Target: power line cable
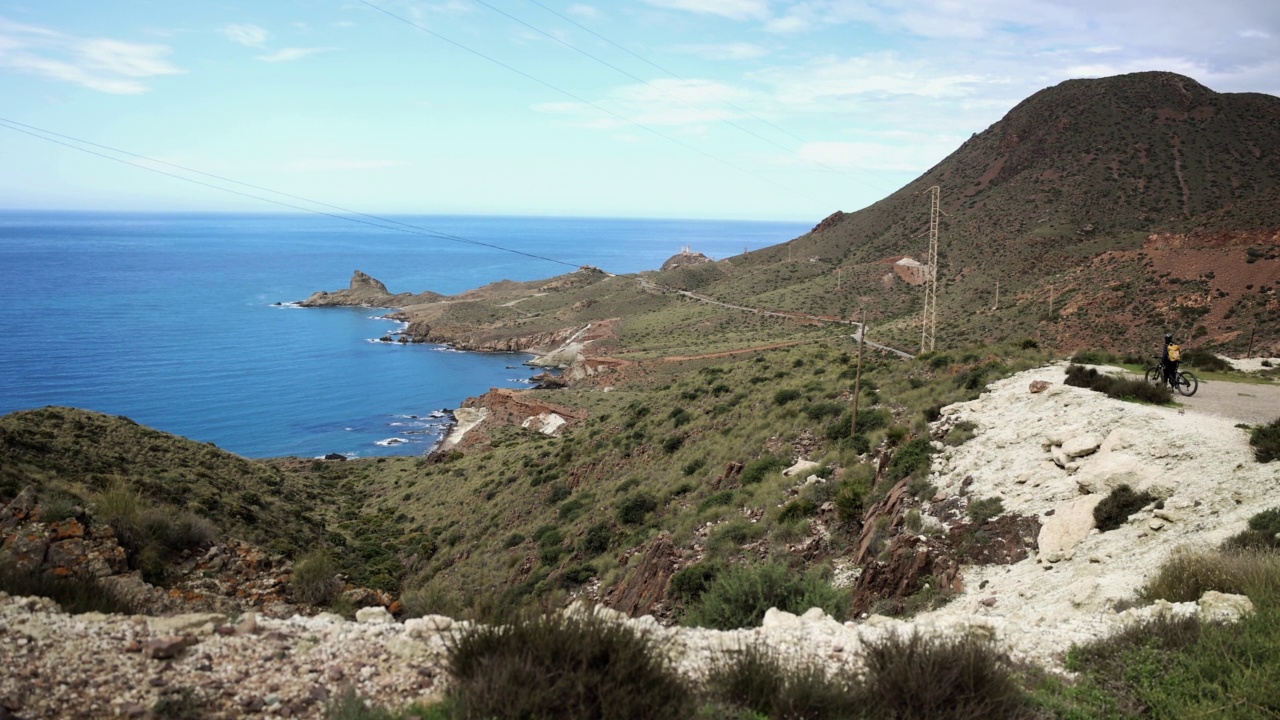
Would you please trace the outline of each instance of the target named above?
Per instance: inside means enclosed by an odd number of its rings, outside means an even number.
[[[0,126],[42,140],[102,158],[197,185],[291,209],[378,228],[484,247],[575,268],[582,265],[494,244],[439,232],[390,219],[364,213],[212,174],[175,164],[46,130],[0,117]],[[76,145],[71,142],[78,143],[223,181],[275,194],[350,214],[341,215],[232,189],[158,169]],[[64,142],[53,137],[73,141]]]
[[[654,62],[619,43],[597,32],[536,0],[528,0],[533,4],[588,33],[606,43],[657,69],[671,77],[684,82],[689,82],[690,80],[673,71]],[[786,135],[799,142],[807,144],[813,142],[723,98],[718,100],[728,107],[744,114]],[[877,190],[893,192],[894,188],[887,188],[863,179],[851,176],[838,169],[816,160],[809,161],[849,179]],[[611,67],[613,66],[553,36],[547,36]],[[759,138],[793,153],[792,150],[773,141],[763,137]],[[876,174],[876,172],[861,166],[853,165],[857,169],[870,174]],[[754,133],[733,123],[729,123],[753,135]],[[483,0],[474,0],[487,6]],[[625,72],[630,77],[636,77]]]
[[[545,87],[669,142],[744,174],[827,208],[833,205],[770,179],[659,131],[528,73],[518,68],[452,39],[403,16],[397,14],[366,0],[357,0],[358,2],[457,48],[476,56]]]

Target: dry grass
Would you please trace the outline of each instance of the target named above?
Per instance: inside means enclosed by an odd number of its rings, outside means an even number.
[[[1195,602],[1206,592],[1212,590],[1225,593],[1248,595],[1252,598],[1280,597],[1280,554],[1266,550],[1221,551],[1217,550],[1184,550],[1175,553],[1164,563],[1155,575],[1140,591],[1140,598],[1150,601],[1160,599],[1172,602]]]

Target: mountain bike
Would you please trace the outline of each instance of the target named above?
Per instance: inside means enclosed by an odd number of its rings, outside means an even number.
[[[1179,370],[1174,378],[1168,378],[1169,385],[1183,396],[1193,396],[1198,388],[1198,379],[1193,373]],[[1165,382],[1163,363],[1159,362],[1159,356],[1153,356],[1157,358],[1157,362],[1146,370],[1145,377],[1147,382],[1158,385]]]

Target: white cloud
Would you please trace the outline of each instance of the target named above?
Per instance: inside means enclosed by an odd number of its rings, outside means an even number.
[[[1241,31],[1237,34],[1242,38],[1251,39],[1261,39],[1266,40],[1271,38],[1271,35],[1267,32],[1255,29],[1249,29],[1247,30]]]
[[[581,4],[575,4],[568,7],[565,11],[569,14],[586,19],[595,19],[601,16],[600,11],[595,7],[591,5]]]
[[[648,127],[659,126],[691,126],[731,119],[738,113],[717,107],[727,102],[740,103],[745,96],[743,92],[725,85],[702,80],[684,80],[666,79],[646,84],[630,85],[615,89],[605,98],[594,101],[594,106],[576,102],[541,103],[533,106],[534,111],[571,117],[576,126],[604,129],[613,129],[630,126],[634,123]]]
[[[255,56],[258,60],[270,63],[292,61],[304,58],[313,55],[332,51],[336,49],[331,47],[315,47],[313,48],[285,48],[263,55]]]
[[[735,20],[762,19],[768,18],[770,14],[768,0],[643,0],[648,4],[659,7],[688,11],[699,14],[717,15]]]
[[[269,36],[269,32],[259,26],[252,24],[234,24],[222,27],[221,31],[230,41],[249,47],[262,47]]]
[[[135,43],[106,38],[81,38],[45,28],[15,23],[0,17],[0,69],[72,84],[111,94],[141,94],[150,88],[138,79],[184,73],[164,58],[171,52],[167,46]]]
[[[756,77],[774,86],[780,103],[805,105],[860,96],[893,96],[958,97],[971,94],[973,86],[985,83],[989,79],[974,73],[944,73],[923,61],[904,61],[890,53],[845,58],[826,56],[804,66],[774,69],[758,73]]]
[[[676,52],[693,55],[713,60],[743,60],[759,58],[768,55],[770,51],[766,48],[756,44],[745,42],[736,42],[736,43],[702,44],[683,45],[672,49]]]

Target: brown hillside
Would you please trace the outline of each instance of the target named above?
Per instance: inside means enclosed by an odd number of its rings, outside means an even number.
[[[799,310],[831,314],[861,304],[880,306],[884,317],[903,316],[903,338],[910,314],[920,308],[917,293],[869,272],[859,287],[833,292],[832,269],[868,264],[903,255],[924,259],[928,221],[927,188],[938,184],[942,192],[941,321],[952,343],[1039,334],[1058,344],[1121,341],[1112,322],[1141,322],[1148,336],[1165,326],[1188,334],[1208,322],[1204,336],[1228,342],[1253,323],[1273,342],[1279,339],[1276,319],[1265,302],[1245,302],[1230,319],[1216,296],[1208,315],[1182,312],[1192,288],[1171,286],[1160,273],[1186,280],[1191,267],[1223,277],[1203,290],[1217,292],[1228,276],[1239,272],[1268,285],[1280,277],[1280,264],[1271,258],[1280,215],[1280,98],[1263,94],[1219,94],[1186,77],[1164,72],[1147,72],[1094,80],[1072,80],[1036,93],[902,190],[859,212],[835,214],[787,246],[767,248],[733,260],[739,270],[751,269],[791,288],[789,293],[771,292],[775,302],[787,295]],[[1088,328],[1058,328],[1058,313],[1049,316],[1048,294],[1099,287],[1123,280],[1155,294],[1152,305],[1108,319],[1106,308],[1091,305],[1088,293],[1074,300],[1092,318]],[[1184,234],[1189,240],[1167,260],[1180,269],[1161,268],[1155,255],[1120,272],[1124,260],[1136,258],[1152,234]],[[1235,251],[1187,252],[1214,232],[1259,231],[1252,257],[1242,244]],[[756,296],[762,284],[739,276],[700,291],[711,294]],[[995,282],[1001,285],[1001,311],[993,311]],[[1108,268],[1095,278],[1089,268]]]

